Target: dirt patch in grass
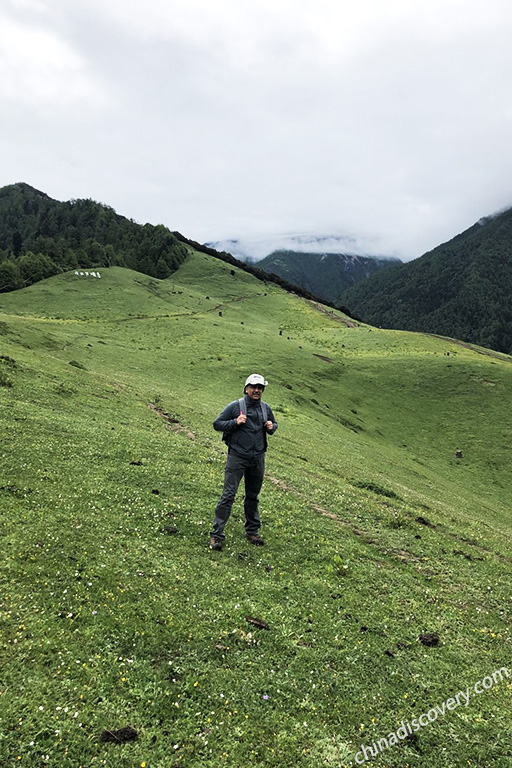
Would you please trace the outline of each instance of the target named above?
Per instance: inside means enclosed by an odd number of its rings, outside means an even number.
[[[181,424],[178,419],[177,419],[170,414],[164,411],[152,403],[147,403],[147,406],[161,417],[165,423],[165,428],[177,433],[183,432],[191,439],[195,439],[195,434],[187,427]]]
[[[433,528],[437,527],[436,526],[423,516],[419,516],[414,520],[418,523],[427,527]]]
[[[120,744],[135,740],[138,738],[138,734],[136,730],[130,726],[125,727],[114,731],[106,729],[100,734],[100,741]]]
[[[361,489],[366,490],[378,495],[384,496],[388,498],[396,499],[400,500],[400,497],[393,491],[384,487],[377,483],[372,482],[363,480],[352,480],[354,481],[349,481],[352,486]]]
[[[295,494],[298,494],[298,492],[284,481],[270,475],[266,475],[266,479],[267,479],[272,483],[281,489],[289,491]]]

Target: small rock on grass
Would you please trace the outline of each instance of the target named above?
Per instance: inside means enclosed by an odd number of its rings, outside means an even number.
[[[434,633],[424,633],[420,634],[418,639],[424,646],[431,647],[435,647],[439,645],[440,639],[438,633],[432,632]]]
[[[269,626],[264,620],[260,618],[247,616],[246,619],[247,622],[255,626],[268,630]]]

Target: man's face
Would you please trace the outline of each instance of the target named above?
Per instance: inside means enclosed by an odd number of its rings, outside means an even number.
[[[246,391],[250,399],[257,401],[261,400],[261,397],[264,390],[263,386],[259,384],[253,385],[249,384],[246,388]]]

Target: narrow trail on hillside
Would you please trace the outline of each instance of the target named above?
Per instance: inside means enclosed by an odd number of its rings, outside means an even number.
[[[386,555],[395,557],[403,563],[422,563],[422,558],[405,549],[393,548],[383,548],[378,539],[373,535],[357,526],[349,520],[342,519],[338,515],[311,501],[290,484],[283,480],[271,475],[265,475],[265,479],[280,489],[293,495],[312,509],[322,515],[352,531],[354,535],[359,537],[367,544],[374,546]],[[427,521],[421,516],[416,516],[415,521],[420,526],[425,526],[438,531],[457,542],[462,543],[486,555],[492,555],[502,562],[512,564],[512,559],[483,545],[479,542],[461,534],[450,530],[442,524],[434,524]],[[453,549],[453,554],[461,556],[470,561],[476,561],[485,559],[481,556]]]
[[[325,315],[330,319],[340,324],[350,328],[359,327],[361,324],[347,317],[347,318],[342,317],[338,316],[335,312],[320,304],[306,299],[302,299],[310,304],[316,309],[320,312]]]
[[[257,293],[259,294],[254,294],[250,296],[243,296],[228,300],[227,300],[222,303],[216,305],[210,309],[206,310],[206,312],[218,311],[223,309],[227,306],[237,303],[249,300],[260,297],[265,294]]]
[[[292,494],[302,501],[310,506],[313,510],[330,519],[340,524],[349,528],[355,535],[364,537],[368,534],[350,522],[342,519],[334,513],[315,503],[310,502],[302,493],[288,483],[283,480],[270,475],[265,475],[265,479],[267,480],[282,490]],[[374,539],[364,539],[369,543],[376,543]]]

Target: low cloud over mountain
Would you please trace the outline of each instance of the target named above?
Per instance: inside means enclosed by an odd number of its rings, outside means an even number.
[[[371,241],[344,235],[284,234],[271,237],[230,239],[205,243],[210,247],[220,251],[225,251],[242,260],[251,260],[258,261],[277,251],[291,251],[303,253],[340,254],[384,258],[396,258],[383,254],[377,244]]]

